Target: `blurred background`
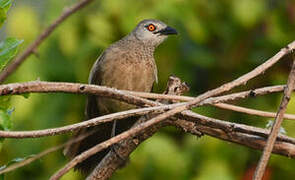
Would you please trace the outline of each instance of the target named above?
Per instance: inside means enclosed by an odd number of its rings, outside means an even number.
[[[159,19],[178,30],[179,35],[171,37],[156,50],[155,57],[157,62],[159,75],[159,83],[155,85],[154,92],[160,92],[164,90],[169,75],[174,74],[190,85],[191,91],[186,95],[194,96],[219,86],[234,79],[258,66],[295,39],[295,2],[290,0],[281,1],[277,0],[262,1],[250,0],[141,0],[101,0],[93,3],[76,13],[59,26],[53,34],[38,48],[37,53],[26,60],[14,74],[7,79],[6,83],[30,81],[38,79],[46,81],[72,82],[87,83],[88,74],[92,65],[101,52],[111,43],[119,39],[131,31],[140,20],[147,18],[154,18]],[[221,180],[250,179],[261,154],[261,152],[206,136],[199,138],[172,128],[165,128],[142,144],[131,156],[131,161],[126,167],[118,171],[111,179],[120,180],[154,179]],[[15,109],[11,117],[13,124],[13,130],[29,130],[51,128],[76,123],[83,119],[85,95],[57,94],[30,94],[28,100],[21,96],[13,96],[10,106]],[[71,0],[27,0],[25,1],[15,1],[8,14],[8,18],[0,33],[2,41],[5,37],[16,37],[24,40],[19,51],[24,50],[40,33],[60,15],[64,8],[76,2]],[[69,135],[63,135],[36,139],[26,139],[20,140],[6,139],[0,153],[0,165],[4,165],[14,158],[26,157],[62,143],[68,139]],[[47,179],[67,162],[60,150],[15,171],[5,175],[5,179],[29,179],[40,180]],[[261,76],[251,81],[244,87],[234,89],[237,91],[270,85],[285,84],[291,64],[290,59],[285,58]],[[257,117],[210,107],[202,107],[194,110],[199,113],[227,121],[251,125],[264,128],[270,119]],[[291,179],[295,177],[295,161],[282,156],[272,155],[265,179]],[[275,94],[235,102],[236,105],[270,111],[276,111],[280,102],[281,94]],[[295,137],[295,122],[287,120],[283,123],[287,135]],[[77,180],[83,178],[77,172],[71,171],[61,179]],[[288,106],[288,113],[295,113],[295,96]]]

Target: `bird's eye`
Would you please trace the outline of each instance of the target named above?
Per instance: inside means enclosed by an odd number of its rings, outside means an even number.
[[[153,31],[157,30],[156,29],[155,25],[151,24],[150,24],[146,26],[147,29],[152,32]]]

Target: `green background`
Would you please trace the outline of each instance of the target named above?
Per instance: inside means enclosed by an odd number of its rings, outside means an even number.
[[[159,75],[159,83],[154,87],[154,92],[163,92],[169,75],[174,74],[190,85],[191,91],[186,95],[194,96],[219,86],[236,78],[258,66],[295,39],[295,2],[290,0],[281,1],[275,0],[266,1],[250,0],[130,0],[98,0],[76,13],[59,26],[53,34],[38,48],[37,53],[26,60],[6,82],[20,82],[36,80],[86,83],[89,71],[93,63],[102,51],[111,43],[119,39],[131,31],[141,19],[152,18],[159,19],[178,30],[179,35],[170,37],[156,50],[155,54]],[[124,180],[147,179],[180,179],[209,180],[228,180],[248,178],[247,173],[252,171],[260,157],[261,152],[206,136],[199,139],[191,135],[183,133],[173,128],[165,128],[141,145],[131,156],[131,162],[123,169],[116,172],[112,179]],[[27,99],[21,96],[14,96],[11,101],[10,107],[16,108],[12,114],[13,130],[27,130],[42,129],[61,126],[78,122],[83,119],[84,105],[85,96],[65,94],[33,94]],[[25,1],[14,1],[1,32],[1,39],[10,36],[25,40],[21,46],[20,51],[24,50],[45,28],[59,16],[65,7],[72,5],[76,1],[66,0],[27,0]],[[6,139],[0,154],[0,166],[17,157],[23,157],[37,153],[48,148],[65,142],[69,136],[60,136],[21,140],[11,139]],[[47,179],[67,162],[60,150],[15,171],[5,175],[5,179]],[[287,57],[283,60],[262,75],[235,91],[285,83],[292,62]],[[203,107],[194,110],[199,113],[227,121],[251,125],[264,128],[271,118],[263,118],[241,114],[210,107]],[[295,160],[273,154],[269,164],[270,179],[291,179],[295,177]],[[280,102],[281,94],[275,94],[235,102],[235,104],[247,107],[270,111],[276,111]],[[288,136],[295,136],[295,123],[287,119],[283,124]],[[71,171],[61,179],[78,179],[82,178],[77,172]],[[294,113],[295,101],[291,100],[287,113]]]

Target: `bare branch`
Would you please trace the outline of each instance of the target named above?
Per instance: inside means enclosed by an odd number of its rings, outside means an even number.
[[[163,112],[165,110],[171,109],[181,104],[165,105],[161,105],[160,103],[131,96],[132,95],[125,95],[124,91],[117,90],[112,88],[84,84],[70,83],[62,83],[44,82],[34,81],[36,82],[18,83],[4,85],[0,85],[0,95],[11,94],[18,94],[32,92],[63,92],[92,94],[115,98],[130,103],[137,105],[142,106],[146,104],[153,106],[157,106],[159,107],[136,109],[138,110],[131,110],[123,112],[111,114],[103,116],[79,123],[71,125],[58,128],[54,128],[42,130],[30,131],[0,131],[0,137],[13,138],[32,138],[45,136],[56,135],[80,129],[86,127],[93,126],[104,122],[108,122],[116,119],[120,119],[136,115],[144,115],[154,111],[155,112]],[[236,100],[238,99],[262,95],[269,93],[279,92],[283,90],[285,86],[281,85],[282,86],[273,86],[247,91],[226,95],[207,99],[198,105],[207,105]],[[150,96],[159,96],[163,99],[173,99],[180,100],[180,98],[175,97],[175,99],[173,95],[165,95],[150,93],[144,93],[143,97]],[[133,92],[131,93],[135,95],[139,95],[141,93]],[[187,99],[192,97],[183,97]]]
[[[258,110],[247,108],[229,104],[221,103],[214,104],[210,103],[209,104],[219,108],[230,110],[234,111],[248,114],[253,115],[265,117],[275,117],[276,113]],[[189,101],[193,100],[193,97],[186,96],[168,95],[159,94],[153,93],[138,92],[134,92],[128,91],[130,94],[144,98],[157,99],[173,100],[180,101]],[[232,94],[230,95],[234,96],[237,95],[242,97],[242,96],[246,95],[247,96],[254,97],[258,95],[263,95],[266,93],[272,93],[280,91],[283,91],[284,87],[285,86],[269,86],[271,87],[267,87],[259,89],[243,92]],[[285,114],[284,117],[286,119],[295,120],[295,115],[291,114]],[[199,104],[201,105],[206,104],[206,102],[211,99],[209,98],[210,99],[206,100],[202,103]],[[231,94],[227,95],[225,96],[231,96],[229,95]]]
[[[124,119],[131,116],[139,116],[144,115],[150,113],[155,113],[164,112],[165,108],[170,109],[175,106],[183,104],[184,103],[181,103],[177,104],[161,106],[158,106],[146,108],[134,109],[126,111],[115,113],[110,114],[102,116],[78,123],[70,125],[57,128],[46,129],[42,130],[26,131],[0,131],[0,137],[11,138],[36,138],[40,137],[57,135],[75,131],[84,128],[92,126],[95,126],[103,123],[110,122],[115,120],[119,120]]]
[[[173,125],[174,125],[179,128],[188,133],[194,134],[194,135],[199,132],[201,132],[207,135],[220,139],[227,141],[232,142],[246,146],[251,148],[256,149],[262,150],[266,143],[266,137],[257,135],[250,134],[239,132],[232,130],[232,129],[229,123],[228,125],[222,124],[225,126],[221,126],[218,128],[214,127],[191,122],[187,121],[180,120],[169,122]],[[272,152],[278,154],[288,157],[294,158],[295,156],[295,144],[287,141],[277,140],[273,149]],[[259,128],[260,129],[258,130],[263,132],[265,136],[267,136],[269,131],[264,130]],[[207,121],[207,117],[205,117],[206,119],[199,119],[199,121]],[[242,128],[253,128],[250,126],[246,126]]]
[[[130,154],[145,140],[150,137],[154,134],[161,128],[167,125],[167,123],[162,123],[145,130],[141,132],[138,136],[129,138],[119,142],[118,145],[114,145],[109,153],[104,157],[87,178],[87,180],[98,179],[102,180],[110,178],[116,170],[122,166],[122,164],[125,164],[128,159]],[[166,89],[163,94],[169,94],[180,95],[184,93],[189,91],[189,87],[183,82],[181,82],[180,78],[174,76],[170,76],[168,80]],[[150,114],[146,116],[142,116],[136,123],[134,126],[136,126],[141,123],[145,122],[146,120],[151,118],[152,116],[156,116],[156,113]],[[163,103],[173,103],[166,100],[161,100],[163,101],[157,100]],[[172,101],[175,103],[178,101]]]
[[[195,113],[191,111],[184,111],[180,116],[180,118],[189,121],[196,123],[198,125],[205,126],[209,128],[218,129],[228,132],[228,133],[233,132],[242,133],[246,135],[252,135],[259,136],[266,139],[268,137],[269,131],[264,129],[236,123],[227,122],[223,120],[220,120],[208,117]],[[295,139],[284,135],[279,135],[277,139],[277,140],[290,143],[295,145]]]
[[[0,83],[1,83],[14,71],[18,68],[25,59],[35,52],[38,46],[54,31],[56,27],[62,23],[65,19],[71,15],[84,7],[93,1],[94,0],[82,0],[80,1],[79,1],[74,5],[70,7],[65,9],[61,16],[56,19],[50,26],[46,28],[34,42],[20,55],[13,61],[1,72],[0,77]]]
[[[264,111],[253,109],[237,106],[229,104],[221,103],[212,105],[223,109],[231,110],[237,112],[245,113],[247,114],[259,116],[264,117],[276,117],[276,113]],[[284,118],[287,119],[291,120],[295,120],[295,115],[291,114],[284,114]]]
[[[254,180],[258,180],[262,179],[263,176],[273,148],[276,140],[279,133],[280,127],[284,117],[284,114],[287,108],[287,106],[290,100],[292,91],[295,86],[295,59],[294,54],[292,54],[293,60],[293,64],[291,70],[289,74],[287,85],[284,92],[284,96],[283,97],[274,123],[272,127],[271,132],[267,140],[267,142],[260,160],[257,167],[253,178]]]
[[[48,149],[29,158],[25,160],[15,164],[11,165],[6,168],[0,170],[0,175],[5,173],[10,172],[16,169],[24,166],[29,164],[34,161],[39,159],[48,154],[56,151],[64,147],[73,143],[75,143],[82,140],[90,135],[94,133],[94,131],[81,135],[80,136],[65,143]]]
[[[104,96],[113,98],[127,102],[135,105],[142,106],[147,104],[151,106],[157,106],[159,107],[144,108],[111,114],[103,116],[79,123],[58,128],[54,128],[42,130],[28,131],[0,131],[0,137],[11,138],[33,138],[53,135],[57,135],[68,132],[77,130],[86,127],[97,125],[102,123],[124,118],[136,115],[143,115],[154,112],[160,113],[178,106],[183,105],[181,103],[177,103],[169,105],[164,105],[158,102],[148,100],[141,98],[135,97],[131,95],[126,95],[125,91],[118,90],[111,88],[104,87],[84,84],[66,83],[37,82],[19,83],[3,85],[0,85],[0,95],[11,94],[18,94],[32,92],[63,92],[92,94]],[[233,101],[239,99],[261,95],[268,93],[272,93],[282,91],[286,87],[282,85],[280,86],[273,86],[247,91],[216,97],[210,98],[207,99],[197,106],[205,105],[209,105],[224,102]],[[175,97],[172,95],[165,95],[150,93],[152,95],[149,96],[159,96],[163,99],[169,99]],[[150,94],[149,93],[145,93],[144,97]],[[138,95],[137,92],[131,94]],[[176,98],[174,99],[179,100],[180,98]],[[190,97],[183,97],[189,99]]]

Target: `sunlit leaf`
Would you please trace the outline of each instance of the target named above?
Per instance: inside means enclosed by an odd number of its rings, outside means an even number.
[[[6,131],[11,129],[12,127],[12,123],[10,119],[10,113],[11,115],[10,111],[8,114],[8,110],[0,109],[0,130],[4,130]],[[0,151],[1,151],[4,139],[5,138],[0,138]]]
[[[9,112],[8,114],[7,110],[0,110],[0,129],[3,130],[7,131],[11,129],[12,127],[12,121],[11,123]]]
[[[20,95],[27,99],[30,97],[30,93],[25,93]]]
[[[3,69],[9,62],[17,53],[19,44],[20,44],[24,41],[14,38],[7,38],[6,40],[0,43],[0,71],[4,70]]]
[[[6,19],[6,14],[11,5],[11,0],[0,0],[0,28]]]
[[[7,95],[8,96],[0,96],[0,109],[5,110],[9,108],[11,96]]]

